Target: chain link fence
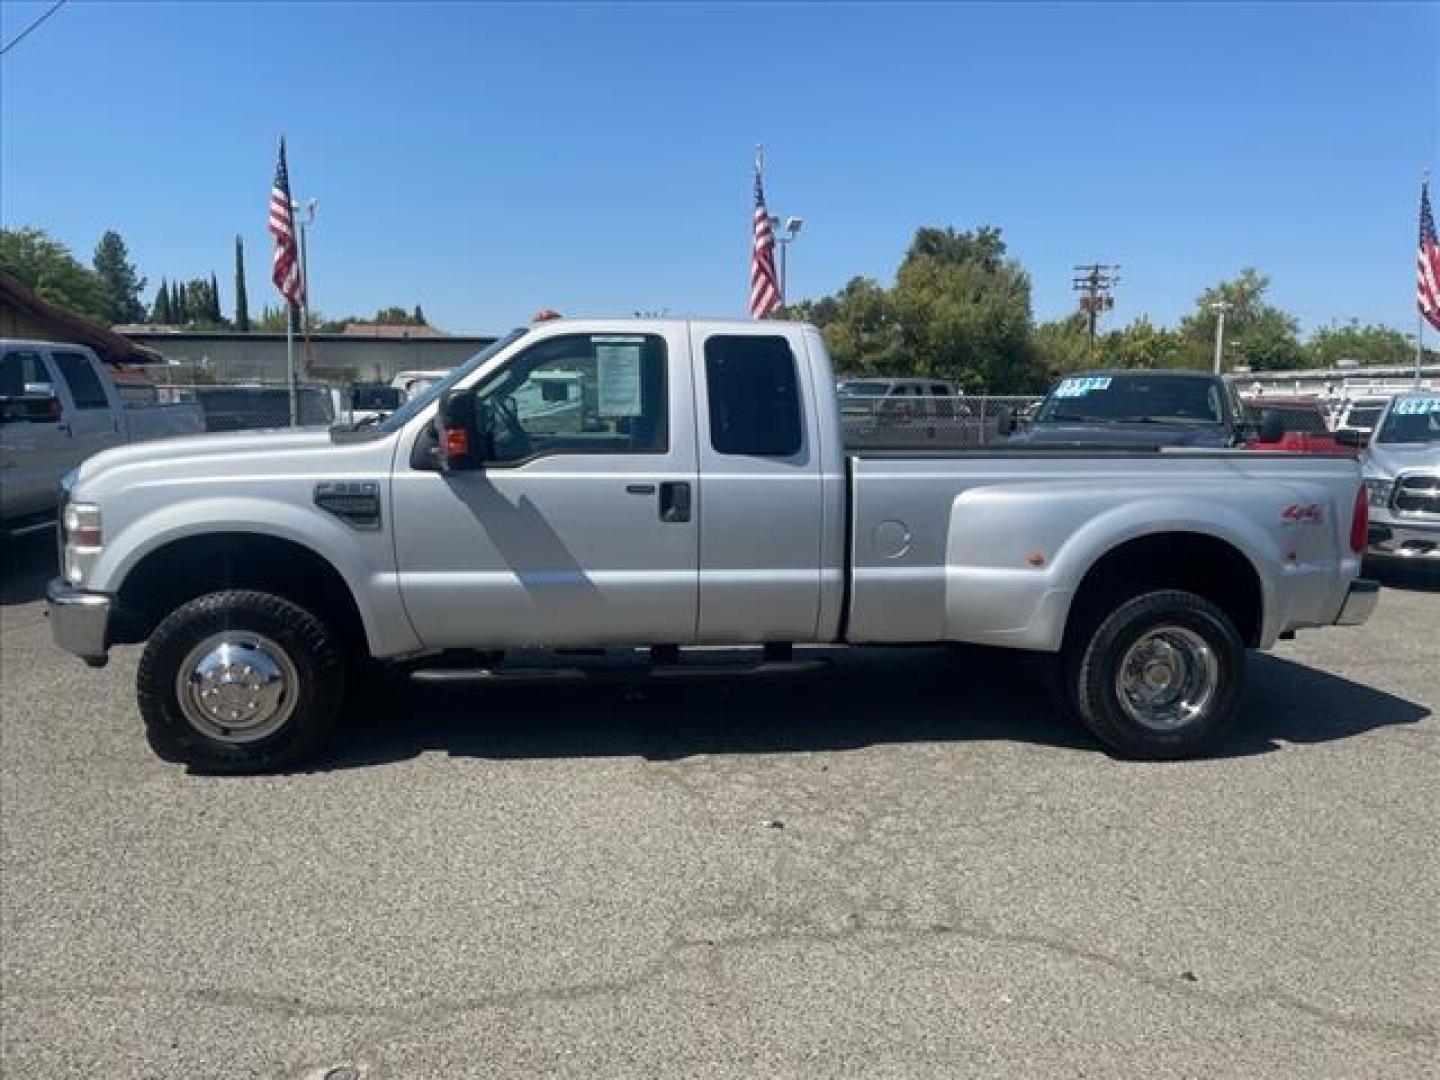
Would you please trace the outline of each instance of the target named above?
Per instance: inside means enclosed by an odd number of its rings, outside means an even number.
[[[207,432],[228,432],[292,427],[290,386],[283,383],[213,384],[158,384],[153,386],[154,396],[149,399],[160,403],[192,403],[200,406]],[[349,422],[349,391],[308,382],[299,386],[297,396],[298,426],[327,426],[339,422]],[[147,397],[151,388],[145,387],[144,391]]]
[[[1044,398],[1030,395],[968,395],[951,397],[871,398],[842,395],[839,400],[844,438],[848,446],[857,449],[976,449],[998,444],[1009,434],[1011,417],[1022,422],[1030,417]]]

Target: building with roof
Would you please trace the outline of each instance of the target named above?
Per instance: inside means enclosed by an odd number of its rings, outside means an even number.
[[[295,338],[296,359],[302,380],[340,383],[361,382],[388,382],[402,370],[446,370],[466,360],[495,340],[492,335],[448,335],[429,327],[365,326],[357,333],[311,333],[307,339]],[[284,382],[287,377],[286,335],[282,332],[238,332],[231,330],[194,330],[136,324],[116,328],[157,355],[168,369],[151,373],[156,380],[173,383],[204,382]]]
[[[160,353],[129,337],[90,321],[45,299],[12,275],[0,270],[0,338],[51,341],[86,345],[105,361],[112,364],[152,364],[162,361]]]

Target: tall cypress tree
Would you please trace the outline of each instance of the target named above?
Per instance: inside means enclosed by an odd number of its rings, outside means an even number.
[[[212,271],[209,282],[209,299],[210,303],[209,314],[210,319],[217,325],[224,325],[224,318],[221,311],[217,279],[216,274]]]
[[[242,332],[250,332],[250,323],[245,278],[243,239],[237,233],[235,241],[235,330]]]
[[[172,323],[172,318],[169,290],[166,280],[162,278],[154,301],[151,313],[151,322],[161,325],[168,325]]]
[[[185,283],[181,282],[173,299],[173,304],[175,311],[175,320],[177,324],[186,325],[191,321],[190,300]]]

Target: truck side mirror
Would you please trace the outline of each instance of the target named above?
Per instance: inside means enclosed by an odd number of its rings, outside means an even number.
[[[1258,427],[1257,436],[1259,442],[1266,443],[1277,443],[1282,441],[1286,433],[1286,427],[1284,419],[1281,413],[1275,410],[1263,410]]]
[[[490,424],[481,418],[487,414],[480,409],[474,390],[449,390],[442,396],[439,407],[439,430],[440,456],[445,471],[472,471],[480,468],[487,457],[493,456],[494,439]]]

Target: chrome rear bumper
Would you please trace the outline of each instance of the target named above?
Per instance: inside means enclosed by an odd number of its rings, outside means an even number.
[[[1378,602],[1380,587],[1379,583],[1370,579],[1356,578],[1350,584],[1346,599],[1336,620],[1336,625],[1349,626],[1361,625],[1369,619]]]
[[[61,648],[80,657],[93,666],[102,666],[108,661],[108,633],[110,616],[113,606],[112,598],[106,594],[85,592],[72,588],[62,579],[51,580],[47,587],[47,611],[54,643]]]

